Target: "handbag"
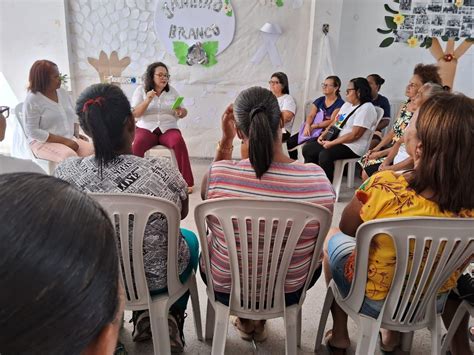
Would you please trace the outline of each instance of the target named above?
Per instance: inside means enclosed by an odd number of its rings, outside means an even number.
[[[314,129],[311,132],[309,136],[304,135],[304,130],[306,122],[304,121],[301,125],[299,130],[298,137],[298,145],[310,139],[319,137],[323,129],[322,128]],[[318,110],[313,120],[312,124],[321,123],[324,119],[324,111],[322,110]]]
[[[339,135],[344,126],[350,117],[361,105],[360,103],[353,111],[352,111],[346,116],[340,124],[339,127],[335,124],[330,127],[327,132],[325,138],[325,140],[330,141],[332,141],[336,139]]]

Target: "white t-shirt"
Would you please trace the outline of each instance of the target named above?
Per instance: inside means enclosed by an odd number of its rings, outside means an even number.
[[[393,163],[394,165],[399,163],[409,158],[410,156],[407,151],[406,149],[406,145],[404,143],[400,145],[397,155],[394,158]]]
[[[46,142],[50,133],[70,139],[74,136],[74,123],[78,122],[77,116],[74,109],[73,103],[66,90],[57,88],[58,102],[53,101],[39,92],[35,93],[30,92],[28,93],[23,106],[23,116],[24,118],[23,127],[29,143],[33,141]]]
[[[294,100],[291,95],[285,94],[277,98],[280,109],[280,111],[288,111],[293,113],[294,115],[296,112],[296,104]],[[290,133],[292,132],[292,128],[294,121],[294,116],[291,121],[286,123],[284,127],[285,130]]]
[[[19,172],[28,172],[45,174],[45,171],[39,166],[31,160],[21,159],[11,157],[3,155],[0,155],[0,174],[3,174]]]
[[[163,133],[170,129],[178,129],[177,121],[178,119],[171,107],[179,96],[178,92],[173,87],[169,86],[169,92],[163,91],[159,96],[155,96],[142,116],[138,118],[136,126],[153,132],[156,128],[160,128],[161,132]],[[146,99],[146,93],[143,86],[141,85],[135,89],[132,99],[131,107],[135,107],[141,103]]]
[[[347,146],[357,155],[362,156],[367,151],[369,139],[376,127],[377,119],[377,113],[373,104],[369,102],[359,107],[348,119],[341,131],[339,137],[349,134],[354,126],[362,127],[366,129],[362,136],[354,142],[348,143],[342,143]],[[338,115],[336,124],[340,124],[346,116],[350,114],[358,105],[353,106],[350,102],[346,102],[341,108]]]

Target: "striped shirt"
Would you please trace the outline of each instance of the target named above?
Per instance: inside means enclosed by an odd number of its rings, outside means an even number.
[[[284,163],[272,163],[269,170],[262,176],[261,180],[257,179],[249,159],[238,161],[220,161],[212,163],[209,172],[206,199],[229,197],[246,197],[262,199],[284,199],[310,202],[333,210],[335,195],[331,184],[322,169],[314,164],[304,164],[296,162],[290,164]],[[303,287],[308,273],[315,244],[319,229],[319,225],[313,223],[306,226],[297,244],[296,249],[290,264],[285,284],[285,293],[295,292]],[[228,253],[224,236],[221,228],[215,219],[211,218],[209,222],[210,234],[208,238],[211,267],[215,292],[230,293],[231,285],[231,277]],[[251,245],[249,245],[249,260],[251,260]],[[258,257],[259,263],[262,263],[262,257]],[[259,234],[263,240],[263,231]]]

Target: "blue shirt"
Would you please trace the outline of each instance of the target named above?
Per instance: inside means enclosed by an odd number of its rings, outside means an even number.
[[[384,114],[383,117],[391,117],[390,103],[389,103],[388,99],[384,96],[379,94],[376,99],[372,101],[372,103],[374,106],[382,108],[384,110]]]
[[[333,104],[328,107],[326,107],[325,102],[325,96],[320,96],[322,97],[317,98],[313,103],[318,109],[324,112],[324,120],[326,120],[330,119],[334,110],[341,108],[344,103],[344,101],[339,95],[336,100]]]

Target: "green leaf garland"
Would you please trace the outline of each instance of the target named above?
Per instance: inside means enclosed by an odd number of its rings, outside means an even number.
[[[186,60],[188,52],[189,47],[185,42],[179,41],[173,41],[173,49],[175,54],[178,59],[178,63],[181,64],[186,64]]]
[[[384,48],[389,46],[394,42],[395,38],[393,37],[387,37],[389,38],[385,38],[380,44],[379,47]]]
[[[217,63],[216,56],[218,49],[218,41],[207,41],[202,44],[202,48],[206,53],[208,57],[208,63],[203,66],[208,67],[215,65]]]

